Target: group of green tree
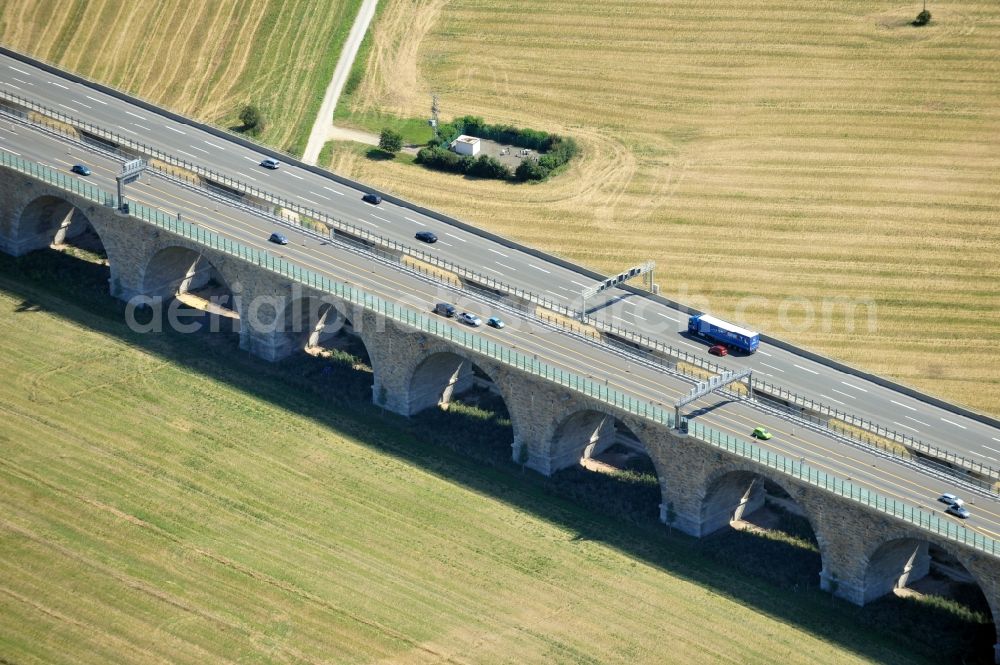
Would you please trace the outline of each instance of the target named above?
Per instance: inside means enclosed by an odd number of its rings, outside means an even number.
[[[518,128],[511,125],[492,125],[475,116],[464,116],[440,126],[437,138],[419,151],[415,161],[429,168],[483,178],[524,181],[533,180],[543,180],[577,154],[578,149],[575,141],[571,138],[536,130]],[[486,155],[475,157],[457,154],[450,149],[451,143],[462,134],[503,144],[536,151],[540,156],[526,156],[514,171],[496,158]],[[397,131],[387,128],[382,131],[379,146],[383,151],[394,154],[402,148],[402,137]]]

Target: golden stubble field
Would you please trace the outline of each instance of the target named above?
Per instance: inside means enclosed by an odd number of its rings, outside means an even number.
[[[607,273],[647,259],[656,259],[663,293],[974,408],[1000,414],[1000,54],[1000,5],[992,1],[930,3],[934,21],[922,30],[909,26],[919,4],[857,2],[705,3],[454,0],[389,1],[376,27],[365,81],[353,97],[353,112],[427,117],[431,91],[439,93],[444,118],[467,114],[570,134],[584,146],[584,157],[546,185],[522,186],[473,181],[402,164],[371,161],[347,144],[338,144],[330,161],[334,169]],[[851,332],[842,301],[859,303]],[[876,307],[874,331],[867,316],[870,302]]]
[[[8,0],[0,4],[0,43],[190,116],[226,127],[238,125],[237,114],[244,103],[259,103],[269,123],[259,139],[281,148],[301,153],[360,0],[260,0],[203,2],[196,0],[166,0],[131,2],[116,0],[89,0],[80,3],[57,0]]]

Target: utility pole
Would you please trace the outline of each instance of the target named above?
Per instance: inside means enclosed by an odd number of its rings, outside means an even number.
[[[437,94],[432,94],[431,113],[432,117],[429,123],[434,129],[435,136],[438,140],[440,138],[438,130],[439,120],[439,113],[440,109],[439,104],[439,99]]]

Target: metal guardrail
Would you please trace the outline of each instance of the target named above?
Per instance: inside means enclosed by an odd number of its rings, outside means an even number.
[[[571,307],[472,270],[370,231],[352,223],[259,189],[254,186],[179,158],[142,143],[37,103],[17,94],[0,90],[0,97],[70,126],[194,174],[232,190],[241,191],[259,200],[279,206],[279,210],[240,197],[240,203],[279,217],[286,222],[310,229],[301,219],[302,215],[368,246],[382,257],[408,256],[462,278],[474,285],[502,293],[542,307],[574,321],[572,322],[540,314],[539,318],[565,329],[574,329],[577,323],[634,344],[619,347],[639,352],[641,347],[692,365],[714,374],[721,374],[725,369],[710,361],[647,336],[589,316]],[[835,419],[896,443],[908,449],[1000,482],[1000,471],[982,463],[931,445],[868,420],[839,410],[770,383],[753,378],[751,387],[755,393],[771,396]],[[826,427],[836,433],[888,452],[898,453],[893,448],[875,439],[867,438],[848,428],[814,418],[800,412],[799,416]],[[218,192],[197,178],[187,178],[184,173],[171,173],[172,177],[183,179],[197,187]],[[695,378],[701,377],[674,365],[670,370]],[[426,276],[435,276],[433,272],[423,270],[418,266],[408,265]],[[117,147],[116,152],[124,157],[132,155]],[[48,128],[66,134],[63,128],[57,125]],[[286,210],[297,214],[286,214]]]
[[[569,389],[663,426],[673,427],[673,414],[666,409],[573,373],[560,369],[467,331],[452,326],[408,308],[366,293],[360,289],[302,268],[286,260],[227,239],[215,233],[180,220],[157,209],[139,204],[131,204],[130,214],[163,230],[249,262],[311,288],[328,293],[400,323],[443,339],[507,365],[561,385]],[[967,528],[874,492],[753,444],[717,431],[698,422],[688,423],[688,436],[800,480],[953,541],[993,556],[1000,556],[1000,543]],[[52,169],[0,150],[0,164],[22,173],[65,189],[104,206],[117,207],[116,196]]]

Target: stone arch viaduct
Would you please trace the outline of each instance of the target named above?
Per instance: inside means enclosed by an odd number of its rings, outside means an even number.
[[[240,318],[239,343],[244,350],[276,362],[322,336],[343,329],[361,339],[373,367],[373,400],[388,410],[406,416],[441,405],[474,384],[477,375],[488,377],[507,406],[513,427],[512,454],[516,460],[526,450],[527,466],[546,475],[577,463],[587,451],[607,445],[619,429],[632,433],[654,464],[662,493],[661,519],[691,536],[702,537],[728,525],[730,520],[763,504],[763,480],[783,488],[802,510],[815,532],[822,561],[821,588],[860,606],[928,573],[931,546],[942,549],[960,562],[982,589],[995,619],[1000,616],[1000,558],[816,486],[809,482],[681,433],[653,421],[413,327],[386,320],[369,309],[294,282],[266,268],[183,237],[7,167],[0,167],[0,251],[17,256],[72,238],[92,227],[106,251],[110,270],[109,292],[118,299],[169,297],[213,282],[231,298],[228,304]]]

